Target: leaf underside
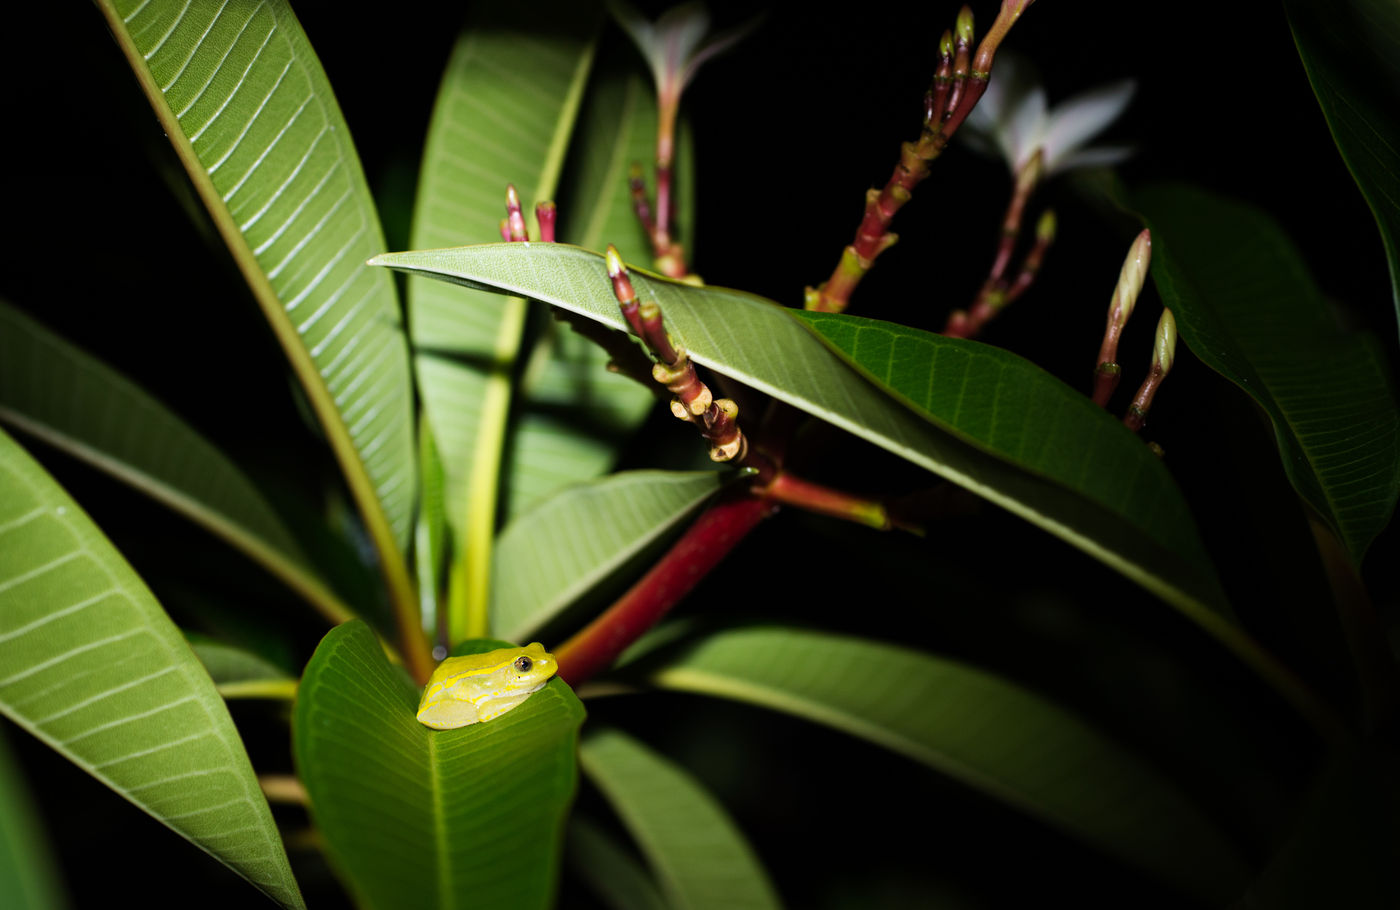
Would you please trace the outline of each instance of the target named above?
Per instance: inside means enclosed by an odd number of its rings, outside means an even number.
[[[1173,310],[1181,337],[1194,354],[1253,398],[1271,419],[1286,473],[1299,494],[1335,531],[1358,566],[1372,540],[1388,524],[1400,491],[1400,417],[1381,353],[1373,338],[1342,333],[1295,247],[1265,213],[1187,186],[1154,187],[1134,195],[1133,202],[1153,232],[1152,275],[1166,305]]]
[[[752,295],[721,288],[684,286],[635,269],[632,280],[641,298],[658,302],[671,332],[697,362],[787,402],[966,487],[1063,538],[1145,586],[1220,633],[1224,600],[1213,572],[1204,562],[1192,527],[1173,522],[1175,490],[1167,486],[1147,517],[1126,514],[1127,502],[1108,507],[1083,494],[1011,463],[1012,453],[996,457],[921,417],[857,374],[782,307]],[[621,330],[623,325],[601,255],[560,244],[495,244],[454,249],[385,254],[372,262],[453,282],[531,296]]]
[[[199,661],[141,580],[66,493],[8,436],[0,432],[0,711],[103,783],[234,870],[286,907],[303,906],[278,833],[231,718]]]
[[[608,799],[640,847],[673,907],[701,910],[732,908],[739,910],[766,910],[780,906],[776,893],[748,843],[715,799],[684,769],[617,729],[592,730],[580,746],[579,762],[589,778]]]
[[[101,7],[220,231],[308,393],[372,529],[379,516],[400,553],[406,550],[415,506],[416,475],[407,348],[393,282],[364,262],[384,246],[378,218],[347,128],[319,62],[288,5],[280,0],[255,3],[190,3],[177,0],[100,0]],[[188,289],[193,317],[200,296]]]
[[[660,687],[735,699],[819,722],[908,756],[1058,826],[1098,848],[1197,896],[1218,899],[1236,894],[1247,874],[1235,851],[1200,811],[1170,783],[1138,758],[1056,704],[992,674],[960,662],[881,643],[791,627],[747,627],[700,635],[637,661],[634,672]]]

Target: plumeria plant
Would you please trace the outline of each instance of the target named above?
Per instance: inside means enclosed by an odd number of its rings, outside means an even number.
[[[311,905],[672,908],[1017,905],[1054,890],[1093,906],[1395,906],[1400,822],[1392,514],[1400,488],[1400,415],[1392,383],[1396,317],[1389,305],[1346,311],[1323,294],[1271,213],[1189,183],[1140,180],[1167,153],[1134,111],[1181,87],[1178,65],[1116,70],[1059,0],[1006,0],[943,10],[854,10],[840,27],[808,14],[598,3],[472,4],[462,18],[299,19],[285,1],[97,0],[83,61],[56,74],[111,94],[101,149],[117,175],[64,175],[111,196],[93,249],[24,247],[17,281],[0,304],[0,801],[0,907],[45,907],[125,897],[146,905]],[[1275,18],[1316,131],[1315,167],[1330,167],[1381,294],[1396,292],[1400,128],[1392,60],[1400,13],[1360,0],[1331,15],[1289,0]],[[339,89],[427,69],[440,81],[430,106]],[[1084,51],[1086,90],[1054,106],[1068,46]],[[369,72],[359,40],[395,47],[411,25],[415,39]],[[427,128],[420,151],[383,117],[416,112]],[[857,60],[826,84],[817,60]],[[872,123],[886,94],[904,122]],[[1218,98],[1209,79],[1179,109]],[[77,210],[46,199],[35,219]]]

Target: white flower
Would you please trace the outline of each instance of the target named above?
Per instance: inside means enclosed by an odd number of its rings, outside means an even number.
[[[986,152],[998,149],[1015,174],[1023,168],[1037,149],[1043,149],[1044,176],[1074,168],[1114,164],[1126,158],[1132,151],[1124,146],[1083,147],[1123,112],[1135,90],[1135,82],[1127,80],[1085,91],[1047,111],[1046,94],[1025,62],[1009,53],[998,55],[986,91],[958,133],[974,147]]]
[[[709,16],[702,2],[690,2],[666,11],[654,23],[648,21],[631,6],[619,0],[610,0],[609,6],[615,18],[627,32],[646,58],[651,69],[658,95],[663,105],[675,103],[702,63],[726,49],[745,35],[752,25],[730,30],[707,38],[710,22]]]

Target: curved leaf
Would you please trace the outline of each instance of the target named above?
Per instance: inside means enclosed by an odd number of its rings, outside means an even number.
[[[782,307],[758,297],[729,289],[683,285],[634,269],[633,282],[642,298],[655,300],[664,311],[667,327],[697,362],[783,400],[966,487],[1063,538],[1164,597],[1204,623],[1220,625],[1224,601],[1211,569],[1200,562],[1198,549],[1176,552],[1140,529],[1141,519],[1091,503],[1082,495],[986,454],[916,415],[858,375]],[[495,287],[502,293],[526,294],[621,330],[623,325],[601,255],[559,244],[496,244],[454,249],[384,254],[371,263],[434,276],[446,281]]]
[[[0,814],[0,906],[33,910],[55,910],[67,906],[42,825],[33,805],[21,772],[13,760],[4,738],[0,734],[0,805],[5,808]]]
[[[780,903],[767,876],[744,837],[717,802],[684,769],[616,729],[592,730],[580,746],[578,761],[591,781],[604,793],[644,853],[672,906],[687,910],[741,910],[780,907]]]
[[[552,199],[592,58],[599,11],[585,3],[554,2],[548,5],[474,3],[469,15],[469,27],[458,37],[439,89],[424,150],[411,241],[414,245],[431,247],[498,239],[507,184],[517,185],[528,217],[537,202]],[[462,557],[453,563],[448,619],[452,639],[483,633],[490,584],[491,552],[517,361],[526,334],[527,302],[518,299],[502,304],[480,293],[453,291],[435,283],[410,279],[408,303],[419,388],[444,470],[446,514]],[[536,448],[518,445],[512,452],[527,460]],[[551,23],[548,32],[538,28],[543,18]]]
[[[1400,491],[1400,418],[1381,353],[1372,338],[1342,334],[1303,264],[1298,251],[1265,213],[1187,186],[1171,185],[1136,193],[1132,200],[1153,232],[1152,278],[1176,319],[1181,337],[1201,360],[1249,394],[1269,415],[1288,477],[1298,493],[1336,532],[1357,566],[1373,539],[1388,523]]]
[[[138,577],[65,492],[8,436],[0,432],[0,711],[109,787],[239,873],[283,906],[300,907],[302,902],[273,820],[232,722],[214,686],[185,641]]]
[[[297,771],[310,796],[313,816],[350,888],[364,906],[417,908],[470,906],[546,908],[553,896],[564,822],[576,783],[575,747],[584,710],[567,686],[556,677],[519,707],[493,720],[452,730],[434,731],[414,719],[420,690],[387,661],[380,644],[366,624],[355,620],[328,632],[305,670],[292,718]],[[458,653],[477,653],[505,643],[475,641]]]
[[[605,904],[617,910],[668,910],[668,906],[654,882],[638,860],[597,826],[583,820],[576,814],[569,822],[567,849],[570,866],[582,877]]]
[[[411,377],[393,281],[364,266],[364,259],[383,248],[382,231],[348,132],[323,70],[286,2],[204,4],[169,0],[98,0],[112,30],[306,390],[331,443],[400,600],[410,587],[402,561],[411,529],[416,490]]]
[[[52,333],[17,310],[0,301],[0,419],[117,478],[206,528],[257,562],[304,597],[334,623],[353,615],[309,565],[308,559],[264,497],[228,458],[150,395],[112,369]]]
[[[1387,257],[1395,311],[1400,318],[1400,113],[1400,65],[1395,48],[1400,47],[1400,7],[1391,0],[1353,0],[1322,5],[1294,0],[1285,0],[1284,6],[1298,51],[1337,148],[1374,216]]]
[[[1209,564],[1186,503],[1160,458],[1105,410],[1032,363],[1003,349],[864,317],[793,310],[794,314],[858,371],[940,427],[1000,457],[1057,482],[1121,516],[1143,534],[1201,567]]]
[[[675,525],[721,486],[725,475],[715,471],[687,472],[633,471],[563,490],[511,523],[502,534],[495,552],[497,582],[492,595],[492,630],[510,641],[524,641],[565,607]]]
[[[790,627],[756,627],[723,631],[699,637],[677,652],[665,650],[644,664],[649,680],[662,687],[736,699],[820,722],[913,758],[1048,821],[1096,846],[1197,896],[1219,900],[1236,895],[1246,880],[1246,869],[1234,850],[1200,811],[1146,764],[1056,704],[987,672],[953,661],[890,645]]]

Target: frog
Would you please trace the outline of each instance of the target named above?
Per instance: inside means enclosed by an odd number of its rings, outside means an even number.
[[[520,705],[533,693],[540,690],[558,670],[557,660],[536,642],[523,647],[504,648],[478,654],[446,658],[436,668],[425,687],[416,716],[418,721],[431,728],[439,730],[453,729],[493,719]]]

